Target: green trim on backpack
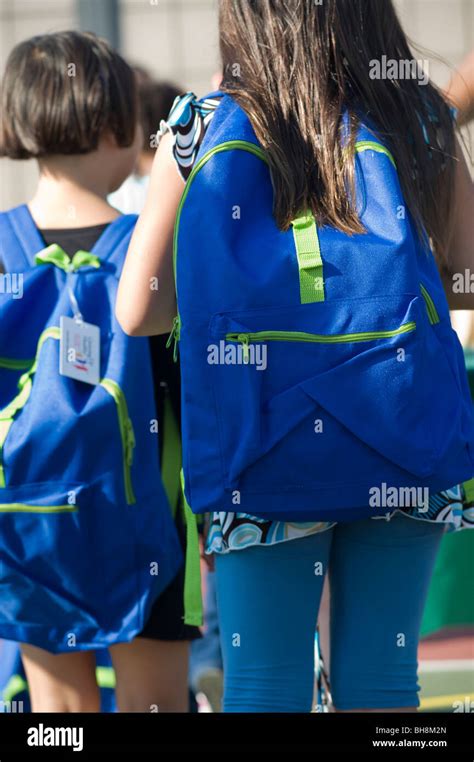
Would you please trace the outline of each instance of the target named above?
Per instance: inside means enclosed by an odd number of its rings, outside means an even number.
[[[372,150],[378,153],[386,155],[389,159],[395,169],[397,169],[395,161],[393,156],[389,150],[383,145],[375,141],[370,141],[366,140],[364,141],[359,141],[355,143],[355,148],[356,152],[363,152],[367,150]]]
[[[45,514],[74,513],[78,511],[79,509],[77,505],[56,505],[52,506],[46,505],[44,506],[19,503],[8,503],[6,504],[0,503],[0,513],[28,513]]]
[[[36,371],[39,357],[43,345],[48,338],[52,338],[59,339],[61,330],[57,327],[48,327],[39,337],[35,358],[28,371],[21,376],[18,383],[19,392],[13,400],[2,410],[0,410],[0,487],[5,487],[6,483],[2,455],[4,444],[15,416],[19,410],[23,408],[27,402],[31,393],[32,385],[32,377]]]
[[[101,666],[97,666],[95,671],[96,679],[97,684],[99,688],[104,689],[109,689],[114,690],[116,687],[116,677],[115,672],[113,667]]]
[[[225,340],[231,342],[237,342],[243,345],[244,363],[249,362],[245,358],[248,353],[248,348],[251,343],[272,341],[281,342],[321,343],[326,344],[351,343],[358,342],[375,341],[381,339],[390,338],[415,331],[417,326],[415,321],[409,321],[394,329],[381,331],[361,332],[334,334],[314,334],[305,332],[291,331],[261,331],[253,333],[229,333],[225,335]]]
[[[33,381],[33,377],[37,370],[40,353],[45,341],[50,338],[60,340],[61,331],[59,327],[53,326],[44,330],[40,336],[38,341],[36,354],[29,370],[22,374],[18,383],[19,392],[16,396],[0,413],[0,488],[6,488],[5,472],[3,460],[3,450],[5,442],[16,415],[26,405],[31,393]],[[131,505],[136,502],[132,484],[131,469],[135,444],[135,437],[132,423],[129,417],[126,399],[122,389],[114,380],[107,378],[102,378],[99,385],[112,397],[116,405],[118,420],[122,443],[124,486],[127,503]],[[11,506],[6,506],[5,510],[12,510]],[[36,512],[47,512],[46,508]],[[32,512],[37,509],[33,506]],[[17,506],[16,510],[21,510]],[[52,507],[58,512],[56,507]]]
[[[188,625],[202,626],[203,621],[200,564],[199,539],[197,524],[197,518],[192,512],[186,500],[184,493],[184,479],[181,467],[182,458],[180,433],[171,403],[168,389],[164,399],[163,426],[163,435],[161,477],[171,510],[174,518],[181,503],[186,530],[185,579],[184,586],[184,622]]]
[[[75,272],[83,267],[87,267],[100,268],[101,264],[100,258],[86,251],[80,250],[76,252],[72,258],[57,244],[52,244],[36,254],[35,261],[36,265],[51,264],[61,269],[65,272]]]
[[[34,358],[32,359],[18,359],[12,358],[0,357],[0,368],[13,371],[18,370],[28,370],[34,362]]]
[[[136,444],[133,424],[129,416],[126,398],[123,391],[118,383],[112,379],[108,378],[104,378],[98,383],[112,398],[116,405],[120,434],[121,435],[124,485],[127,504],[131,505],[136,503],[133,487],[131,470],[133,462],[133,457],[134,449]]]
[[[431,296],[424,285],[420,282],[420,288],[422,296],[425,302],[427,312],[430,323],[432,325],[438,324],[440,321],[439,315],[433,300]]]
[[[300,285],[300,298],[302,304],[324,301],[323,263],[321,256],[317,228],[314,216],[309,213],[300,216],[292,221],[293,232],[298,262]]]
[[[203,609],[202,602],[199,539],[196,517],[192,512],[185,496],[183,471],[181,471],[180,477],[184,508],[184,512],[186,523],[186,549],[185,572],[184,599],[184,621],[186,625],[202,626],[203,622]]]
[[[2,694],[2,698],[3,702],[8,703],[12,702],[18,694],[28,690],[28,685],[25,679],[19,675],[16,674],[11,676],[7,684],[4,689]]]

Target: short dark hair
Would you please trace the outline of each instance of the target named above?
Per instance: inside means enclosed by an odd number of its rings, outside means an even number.
[[[151,78],[145,79],[139,70],[138,83],[138,91],[140,118],[144,136],[144,142],[143,151],[155,153],[156,145],[152,145],[150,141],[152,136],[156,133],[159,128],[161,121],[167,119],[175,99],[184,91],[173,84],[165,81],[156,81]]]
[[[66,31],[58,33],[35,36],[17,45],[8,58],[2,84],[0,103],[0,155],[16,159],[39,158],[56,154],[84,154],[95,150],[104,131],[110,130],[120,147],[127,147],[133,143],[138,115],[137,90],[133,71],[123,58],[103,39],[91,33]]]

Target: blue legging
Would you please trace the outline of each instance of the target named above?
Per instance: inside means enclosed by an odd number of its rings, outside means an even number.
[[[421,620],[429,583],[443,529],[441,525],[408,518],[399,514],[390,521],[371,519],[338,525],[332,530],[266,547],[256,546],[216,556],[217,593],[225,676],[224,712],[309,712],[312,705],[314,671],[314,635],[323,584],[324,572],[329,571],[331,599],[331,683],[334,706],[340,710],[418,706],[417,650]]]

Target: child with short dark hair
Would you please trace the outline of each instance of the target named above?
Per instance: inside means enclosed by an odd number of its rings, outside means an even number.
[[[115,371],[129,388],[141,390],[126,401],[117,384],[101,382],[95,386],[60,377],[57,364],[59,329],[48,327],[38,345],[37,362],[21,360],[22,343],[12,340],[9,318],[27,335],[29,314],[19,313],[21,304],[0,296],[0,406],[2,415],[13,395],[10,374],[26,370],[17,383],[31,395],[23,407],[18,404],[0,433],[0,462],[5,458],[0,484],[1,556],[8,593],[0,595],[0,636],[22,642],[22,652],[34,711],[99,711],[94,647],[109,647],[117,678],[116,695],[120,711],[187,711],[187,641],[199,636],[199,628],[183,623],[183,573],[180,541],[159,476],[157,436],[150,433],[156,414],[156,389],[148,344],[130,343],[113,316],[113,298],[135,216],[123,216],[106,201],[132,171],[143,143],[134,73],[122,57],[105,41],[90,33],[67,32],[37,36],[16,46],[7,63],[1,94],[0,153],[13,159],[37,158],[41,177],[30,203],[1,215],[2,235],[0,258],[5,270],[24,273],[26,296],[37,278],[48,286],[35,294],[34,309],[48,315],[43,324],[48,326],[63,314],[51,297],[59,293],[68,313],[68,284],[75,283],[70,302],[88,303],[100,330],[100,370]],[[97,485],[82,466],[83,495],[97,491],[96,502],[81,498],[80,512],[66,500],[45,502],[43,483],[60,479],[63,459],[66,474],[86,463],[91,451],[97,454]],[[19,433],[35,403],[35,389],[48,358],[53,358],[42,413],[42,443],[34,426],[20,447]],[[15,475],[23,469],[37,475],[40,461],[46,476],[31,479],[31,499],[14,500],[7,497],[27,488]],[[120,459],[107,474],[101,466],[114,447],[120,448]],[[79,545],[57,548],[60,537],[75,537]],[[56,460],[44,461],[53,438],[57,441]],[[108,609],[117,608],[117,630],[108,625]],[[91,420],[90,407],[100,394],[97,417]],[[2,362],[10,345],[16,361]],[[58,411],[64,403],[71,416],[65,421]],[[144,558],[153,559],[157,576],[145,563]],[[25,621],[11,615],[11,610],[20,611]],[[73,637],[70,645],[64,636],[68,629]],[[24,554],[14,555],[20,542]],[[35,620],[43,636],[35,634]]]

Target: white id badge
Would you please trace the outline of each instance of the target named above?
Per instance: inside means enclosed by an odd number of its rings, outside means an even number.
[[[100,380],[100,328],[93,324],[78,321],[72,318],[61,316],[60,321],[60,374],[90,384],[97,385]]]

